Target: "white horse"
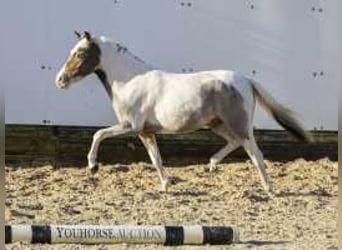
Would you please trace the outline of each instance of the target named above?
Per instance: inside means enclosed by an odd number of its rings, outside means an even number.
[[[255,81],[232,71],[221,70],[207,71],[188,74],[179,74],[156,70],[134,55],[126,48],[103,37],[92,37],[88,31],[81,34],[75,32],[79,41],[71,51],[68,59],[56,77],[56,86],[62,89],[66,89],[73,83],[82,79],[92,73],[96,74],[104,86],[110,98],[119,124],[99,130],[94,134],[92,143],[88,156],[88,166],[94,173],[99,169],[96,161],[99,144],[104,139],[121,135],[138,135],[147,151],[153,164],[156,168],[162,185],[162,190],[166,190],[170,183],[170,179],[163,168],[160,154],[154,134],[163,133],[175,134],[189,132],[205,127],[209,128],[227,141],[227,145],[210,158],[210,166],[211,170],[227,155],[239,146],[243,147],[258,170],[265,191],[271,191],[271,183],[265,171],[263,156],[255,141],[252,123],[256,100],[272,115],[277,122],[299,139],[306,141],[311,141],[311,136],[294,116],[291,111],[280,104]]]

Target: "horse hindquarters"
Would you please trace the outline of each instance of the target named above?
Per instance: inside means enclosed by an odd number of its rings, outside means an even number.
[[[230,85],[225,87],[219,96],[218,112],[218,116],[225,126],[229,131],[238,141],[242,141],[250,137],[249,131],[252,126],[252,121],[248,111],[244,104],[244,100],[241,94],[236,90],[234,86]]]

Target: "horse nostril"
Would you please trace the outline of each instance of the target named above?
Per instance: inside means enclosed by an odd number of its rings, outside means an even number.
[[[56,84],[57,83],[61,82],[61,77],[62,79],[61,75],[57,75],[55,79]]]
[[[65,88],[65,80],[66,80],[64,75],[62,73],[60,76],[59,74],[56,78],[56,86],[59,88]]]
[[[66,81],[66,77],[63,75],[61,75],[57,77],[57,82],[60,83],[64,83]]]

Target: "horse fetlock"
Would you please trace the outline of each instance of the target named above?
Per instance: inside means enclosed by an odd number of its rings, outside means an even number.
[[[209,168],[209,172],[214,172],[218,170],[217,165],[218,161],[214,158],[212,158],[210,159]]]
[[[275,197],[273,192],[273,188],[271,180],[267,177],[266,178],[262,183],[265,191],[267,195],[270,199],[273,199]]]
[[[266,177],[265,181],[263,183],[264,188],[267,193],[272,193],[273,189],[273,187],[271,179],[268,177]]]
[[[88,161],[88,165],[91,169],[92,166],[96,165],[96,158],[92,153],[88,153],[87,158]]]

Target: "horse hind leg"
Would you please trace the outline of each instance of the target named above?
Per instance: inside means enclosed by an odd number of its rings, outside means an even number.
[[[161,190],[163,191],[167,191],[168,187],[171,183],[171,181],[164,169],[162,164],[162,160],[156,140],[154,135],[152,134],[146,134],[142,133],[138,135],[140,136],[139,137],[146,149],[148,153],[153,165],[156,169],[161,182]]]
[[[239,98],[231,94],[230,98],[226,98],[224,95],[221,99],[221,103],[220,108],[218,112],[218,119],[222,122],[215,126],[211,126],[211,129],[217,134],[221,136],[226,139],[227,145],[211,157],[210,162],[210,169],[211,171],[216,169],[216,164],[220,162],[224,157],[240,146],[242,141],[250,138],[249,129],[248,129],[250,125],[247,112],[244,108],[243,103],[240,98]],[[229,97],[230,93],[228,91],[227,96]]]
[[[211,128],[213,132],[222,137],[227,141],[227,144],[212,156],[211,155],[209,166],[209,171],[212,172],[217,169],[217,164],[221,162],[226,156],[240,146],[240,143],[232,136],[231,136],[226,128],[223,124]]]
[[[251,107],[246,107],[245,102],[243,98],[239,92],[232,86],[228,87],[230,88],[225,89],[218,98],[217,97],[218,101],[217,105],[219,108],[217,109],[218,113],[217,112],[218,117],[222,122],[223,124],[235,138],[241,141],[249,139],[250,134],[250,130],[252,118],[249,109]]]
[[[249,139],[243,141],[242,145],[244,149],[249,156],[252,162],[257,168],[263,186],[266,192],[270,195],[271,195],[272,190],[272,186],[271,181],[267,174],[265,170],[265,166],[262,153],[258,147],[256,143],[253,135],[251,134]]]

